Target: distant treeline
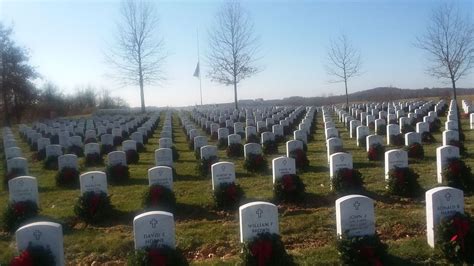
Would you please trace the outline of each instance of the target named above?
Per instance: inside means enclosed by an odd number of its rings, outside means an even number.
[[[403,89],[391,87],[380,87],[376,88],[349,94],[349,102],[364,102],[371,101],[378,102],[399,100],[408,99],[433,97],[448,98],[452,97],[452,88],[436,88],[428,89],[430,88],[418,89]],[[257,104],[272,105],[313,105],[317,106],[346,103],[345,95],[337,95],[339,96],[315,97],[304,97],[294,96],[287,98],[275,100],[259,100]],[[457,93],[458,96],[467,95],[474,95],[474,89],[458,88]],[[254,105],[258,101],[250,100],[242,100],[238,102],[242,105]]]

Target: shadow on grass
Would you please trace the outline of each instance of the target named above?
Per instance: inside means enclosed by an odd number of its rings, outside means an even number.
[[[227,211],[223,211],[215,209],[211,206],[202,206],[193,204],[177,203],[175,210],[175,218],[177,221],[194,220],[216,220],[228,218],[235,219],[235,211],[231,210]]]
[[[365,190],[360,193],[360,194],[368,197],[374,200],[374,201],[378,201],[387,204],[414,204],[421,203],[424,199],[424,192],[420,191],[416,197],[402,197],[398,196],[390,195],[386,193],[379,194],[372,191]]]
[[[420,263],[416,263],[411,261],[407,259],[402,258],[389,254],[388,253],[385,257],[384,264],[387,265],[400,265],[409,266],[416,265],[420,265]]]
[[[312,165],[310,164],[305,170],[300,173],[304,173],[306,172],[310,173],[314,173],[325,172],[329,171],[329,166],[317,165],[318,166]]]
[[[353,164],[353,168],[355,169],[372,168],[374,167],[374,163],[372,162],[354,162]]]

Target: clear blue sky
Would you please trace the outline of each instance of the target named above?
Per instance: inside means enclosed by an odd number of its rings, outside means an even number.
[[[346,0],[306,1],[297,0],[275,1],[254,1],[242,1],[243,6],[250,11],[255,24],[255,29],[261,40],[261,59],[259,63],[263,68],[262,72],[240,83],[239,99],[263,98],[273,99],[291,96],[317,96],[344,93],[343,84],[330,83],[331,78],[325,73],[326,50],[330,40],[342,33],[347,34],[362,53],[364,75],[350,80],[349,91],[358,91],[381,86],[394,86],[404,88],[417,88],[443,86],[447,84],[426,74],[425,69],[428,62],[424,53],[413,46],[416,36],[424,32],[431,10],[444,1],[438,0]],[[120,1],[66,0],[0,0],[0,20],[8,25],[14,24],[16,42],[30,49],[32,62],[45,79],[57,84],[65,93],[72,93],[77,86],[91,85],[100,88],[107,88],[115,95],[123,97],[133,106],[139,106],[138,87],[122,87],[106,74],[111,73],[102,53],[114,42],[115,23],[118,19]],[[157,33],[163,35],[169,55],[165,67],[167,80],[160,86],[149,86],[145,88],[147,105],[168,106],[181,106],[199,103],[199,81],[192,76],[197,61],[196,28],[200,30],[201,58],[207,53],[207,31],[211,26],[221,1],[156,1],[161,21]],[[231,102],[233,98],[232,88],[212,82],[203,75],[203,87],[204,103]],[[474,14],[474,0],[461,0],[457,2],[463,11]],[[474,87],[474,73],[457,83],[459,87]],[[203,61],[201,70],[203,74],[209,70]]]

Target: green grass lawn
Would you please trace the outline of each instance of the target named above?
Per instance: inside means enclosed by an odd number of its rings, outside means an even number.
[[[41,216],[63,224],[65,253],[68,264],[89,264],[95,261],[102,263],[106,262],[125,263],[128,253],[133,251],[132,221],[134,216],[142,212],[141,197],[147,186],[147,170],[154,166],[154,151],[157,147],[164,116],[163,112],[159,126],[146,146],[147,151],[140,154],[140,164],[130,166],[131,178],[127,184],[115,186],[109,185],[110,200],[115,207],[114,214],[102,224],[94,226],[84,224],[74,217],[73,206],[79,194],[79,189],[62,189],[55,185],[55,171],[42,170],[42,163],[33,161],[29,147],[20,139],[17,128],[14,129],[18,143],[28,160],[31,175],[37,177],[39,183]],[[175,215],[177,244],[184,252],[190,263],[198,265],[232,265],[240,262],[238,212],[222,212],[213,207],[210,177],[197,176],[195,155],[188,148],[185,135],[179,124],[178,112],[173,113],[174,143],[180,154],[180,160],[174,164],[177,174],[174,181],[174,189],[178,204]],[[280,233],[287,249],[300,265],[338,264],[338,256],[335,246],[336,229],[334,204],[336,197],[329,189],[329,175],[321,113],[316,115],[317,128],[308,146],[309,171],[300,174],[308,194],[305,201],[298,205],[279,205]],[[388,244],[389,264],[404,265],[426,263],[443,265],[443,259],[426,244],[426,231],[424,193],[417,199],[405,199],[386,195],[383,162],[368,162],[364,148],[357,148],[355,139],[350,139],[347,131],[341,123],[336,123],[344,143],[345,150],[353,155],[354,167],[362,173],[368,193],[375,201],[376,229],[384,242]],[[259,200],[272,201],[272,182],[271,171],[264,175],[249,174],[243,168],[243,159],[228,159],[223,149],[219,154],[221,161],[230,161],[236,163],[237,181],[246,193],[246,201]],[[420,176],[420,183],[425,191],[436,186],[436,147],[441,145],[441,133],[435,133],[436,144],[424,145],[426,159],[419,161],[410,161],[410,165]],[[15,253],[14,235],[0,230],[0,265],[7,263]],[[474,132],[469,130],[468,120],[463,119],[466,138],[465,145],[469,154],[465,160],[470,167],[474,166],[472,154],[474,150]],[[9,193],[3,188],[0,192],[0,212],[4,211]],[[465,196],[465,207],[467,212],[474,213],[474,196]],[[270,165],[272,159],[285,154],[285,146],[282,142],[279,147],[279,155],[267,156]],[[81,172],[104,169],[104,167],[88,168],[82,167]],[[4,165],[0,163],[0,172],[4,172]]]

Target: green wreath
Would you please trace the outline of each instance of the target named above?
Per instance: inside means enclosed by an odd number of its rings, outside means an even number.
[[[197,166],[197,170],[201,177],[202,176],[206,176],[210,174],[211,172],[211,168],[213,164],[218,162],[218,157],[216,156],[210,156],[210,157],[206,159],[202,159],[198,162]]]
[[[345,232],[341,237],[337,239],[336,245],[340,258],[342,265],[367,266],[382,266],[385,258],[387,246],[381,242],[377,234],[373,235],[357,236],[349,237]]]
[[[32,201],[21,201],[19,202],[9,203],[4,211],[3,216],[2,223],[4,228],[8,231],[14,231],[19,228],[21,224],[29,219],[36,217],[38,215],[39,209],[36,203]]]
[[[175,210],[176,200],[174,192],[168,188],[160,185],[155,185],[148,186],[143,194],[142,199],[142,205],[144,209],[155,210],[161,210],[171,212]]]
[[[217,208],[230,210],[231,209],[235,209],[239,204],[244,195],[243,191],[239,185],[232,182],[229,183],[222,183],[214,189],[213,194],[214,201]]]
[[[395,195],[409,197],[414,197],[418,196],[422,189],[418,182],[419,175],[410,168],[402,168],[396,167],[388,172],[388,182],[387,189],[391,195]]]
[[[358,170],[354,169],[346,168],[342,168],[337,170],[335,174],[331,180],[331,186],[333,190],[337,193],[344,194],[349,194],[359,192],[363,189],[363,179],[361,174]]]
[[[377,143],[370,146],[368,151],[367,153],[367,157],[369,161],[379,161],[384,159],[384,155],[385,149],[380,143]]]
[[[130,175],[128,166],[124,166],[124,165],[119,164],[117,165],[107,166],[106,170],[106,174],[108,178],[108,180],[112,183],[117,183],[115,184],[121,183],[129,179]]]
[[[186,259],[181,250],[177,249],[173,249],[167,246],[161,246],[160,248],[152,247],[136,250],[129,255],[128,261],[127,265],[132,266],[145,266],[166,265],[175,266],[173,265],[181,266],[185,266],[189,265]]]
[[[242,144],[240,143],[233,143],[227,147],[226,152],[227,156],[230,157],[242,157],[244,154],[244,149]]]
[[[80,174],[78,170],[74,168],[70,167],[64,167],[64,168],[57,172],[55,180],[56,180],[56,184],[59,186],[74,186],[78,184],[79,182],[79,176]]]
[[[104,192],[96,192],[90,191],[82,194],[78,199],[74,207],[74,212],[79,218],[88,223],[93,224],[104,220],[109,217],[112,207],[109,196]]]
[[[279,266],[296,265],[293,260],[292,256],[287,253],[281,240],[279,234],[263,233],[258,235],[249,241],[248,241],[243,244],[243,251],[241,255],[244,265],[251,266]]]
[[[278,202],[300,202],[304,199],[305,193],[305,185],[302,181],[298,175],[293,174],[289,174],[283,176],[275,181],[273,188],[273,193],[274,199]]]
[[[408,158],[421,159],[425,158],[424,157],[424,150],[423,146],[419,143],[413,143],[407,147],[405,147],[406,153],[407,151]]]
[[[267,162],[265,158],[260,154],[248,154],[244,162],[244,169],[245,169],[250,172],[265,172],[268,168]]]
[[[472,175],[470,167],[466,165],[464,161],[458,158],[449,158],[446,165],[443,169],[442,173],[442,177],[443,181],[447,183],[448,186],[460,189],[466,191],[472,191],[474,184]]]
[[[455,264],[461,264],[465,263],[470,265],[474,264],[474,239],[473,220],[469,215],[457,212],[453,215],[442,219],[436,228],[435,232],[436,244],[436,248],[440,250],[447,260]]]
[[[17,256],[12,259],[9,265],[14,266],[29,265],[33,265],[49,266],[56,265],[55,258],[50,249],[50,248],[37,245],[33,245],[29,243],[27,248],[24,250]]]

